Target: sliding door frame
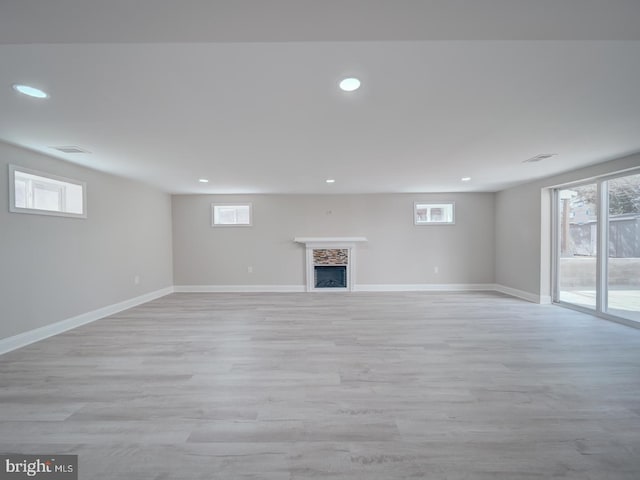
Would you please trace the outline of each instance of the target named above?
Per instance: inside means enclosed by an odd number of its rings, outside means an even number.
[[[640,168],[633,168],[628,170],[607,175],[586,179],[581,181],[564,184],[552,187],[552,212],[551,216],[552,252],[551,258],[552,286],[552,302],[556,304],[630,326],[640,329],[640,322],[613,315],[607,312],[608,308],[609,230],[609,194],[608,181],[622,177],[640,174]],[[596,307],[593,309],[560,300],[560,238],[561,232],[559,226],[560,200],[559,191],[582,186],[596,183],[597,191],[597,231],[596,238],[597,243],[596,254]]]
[[[608,289],[608,252],[609,208],[608,185],[606,180],[599,180],[597,184],[597,197],[598,201],[597,210],[597,220],[598,224],[597,233],[597,238],[596,279],[596,311],[600,313],[606,313],[607,309]]]

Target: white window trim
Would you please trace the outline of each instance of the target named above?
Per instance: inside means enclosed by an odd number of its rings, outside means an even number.
[[[219,228],[220,227],[226,228],[229,227],[253,227],[253,207],[251,202],[235,202],[231,203],[211,203],[211,227]],[[219,207],[222,206],[249,206],[249,223],[245,224],[216,224],[214,220],[215,220],[215,207]]]
[[[455,201],[415,201],[414,204],[413,214],[414,222],[414,226],[448,226],[455,225]],[[452,209],[452,220],[449,222],[419,222],[417,213],[418,205],[451,205]]]
[[[55,175],[45,172],[10,164],[9,169],[9,211],[12,213],[31,214],[64,217],[87,219],[87,191],[86,182],[83,182],[65,177]],[[32,208],[15,207],[15,173],[16,171],[76,185],[81,186],[83,198],[83,213],[81,214],[55,211]]]

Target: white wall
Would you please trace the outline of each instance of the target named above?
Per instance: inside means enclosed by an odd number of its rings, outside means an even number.
[[[295,236],[366,236],[370,242],[358,246],[357,285],[498,284],[536,296],[549,295],[549,216],[548,187],[640,166],[640,155],[631,156],[493,193],[339,195],[169,195],[142,184],[88,169],[0,142],[0,340],[174,285],[219,286],[304,286],[304,247],[293,242]],[[8,163],[88,182],[88,219],[8,213]],[[211,228],[210,223],[210,204],[250,200],[254,207],[254,226],[249,228]],[[456,226],[415,227],[413,223],[413,202],[452,200],[456,202]],[[134,276],[140,276],[140,284],[134,285]]]
[[[48,325],[172,285],[171,206],[170,196],[141,184],[78,166],[5,144],[0,142],[0,339]],[[88,219],[9,213],[8,164],[13,164],[87,182]],[[140,285],[134,285],[135,275],[140,275]]]
[[[640,155],[633,155],[514,187],[497,193],[495,205],[496,225],[496,283],[517,290],[545,298],[550,295],[550,246],[551,242],[550,223],[551,204],[549,197],[549,187],[591,178],[640,166]]]
[[[295,236],[366,236],[370,242],[358,246],[356,280],[358,285],[494,283],[494,193],[457,194],[308,195],[176,195],[172,196],[173,214],[174,285],[304,285],[304,247],[293,242]],[[456,201],[456,226],[415,227],[413,223],[413,201]],[[210,227],[210,207],[212,202],[226,203],[250,200],[253,204],[253,227]],[[253,273],[248,273],[247,266],[253,266]],[[439,266],[439,274],[434,273],[434,266]]]

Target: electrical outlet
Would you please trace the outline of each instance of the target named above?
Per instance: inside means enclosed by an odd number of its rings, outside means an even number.
[[[439,272],[439,268],[440,267],[436,266],[434,268],[434,273],[438,274]]]
[[[134,278],[134,284],[136,285],[140,284],[140,277],[139,275],[135,275]]]
[[[253,267],[251,266],[249,266],[248,265],[247,270],[249,274],[253,273]]]

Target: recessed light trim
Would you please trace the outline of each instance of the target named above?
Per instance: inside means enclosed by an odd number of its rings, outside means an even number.
[[[348,77],[340,81],[339,85],[340,89],[347,92],[351,92],[356,90],[361,87],[361,83],[359,79],[354,77]]]
[[[327,184],[331,184],[335,183],[336,180],[334,179],[327,179],[326,182]]]
[[[28,85],[20,84],[15,84],[11,87],[16,91],[27,96],[40,99],[44,99],[49,98],[49,94],[42,90]]]
[[[471,181],[471,177],[462,177],[461,180],[463,182],[467,182]]]
[[[197,180],[201,183],[208,183],[209,181],[208,179],[204,178],[200,178]]]

